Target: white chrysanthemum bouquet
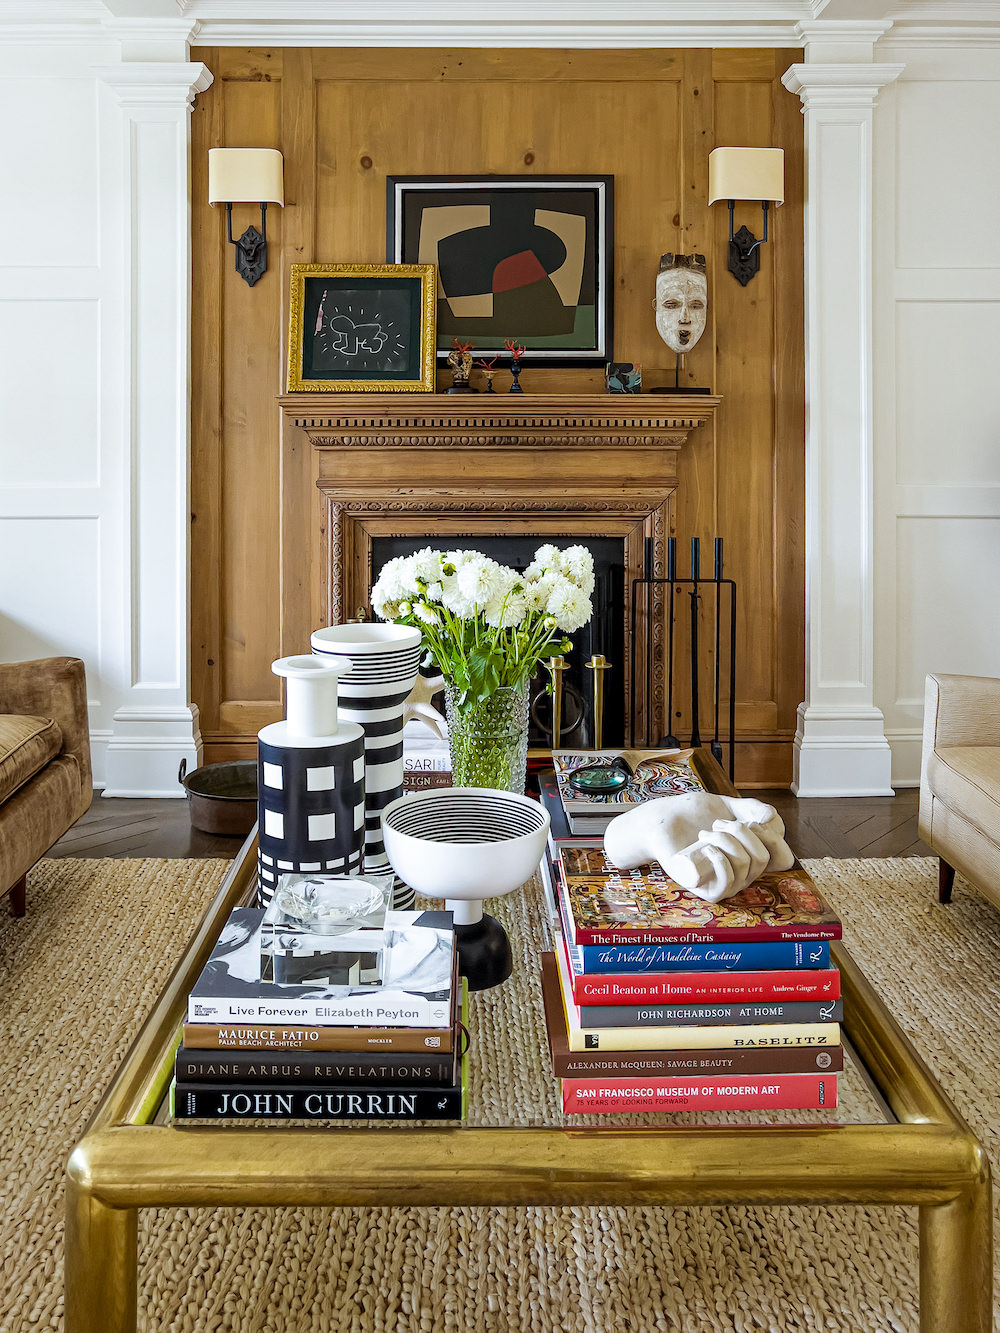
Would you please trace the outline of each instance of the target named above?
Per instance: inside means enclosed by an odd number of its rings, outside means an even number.
[[[448,682],[459,692],[460,703],[483,701],[503,686],[522,688],[542,658],[568,651],[567,635],[582,627],[592,616],[591,594],[594,586],[593,558],[587,548],[576,544],[564,550],[548,544],[539,548],[523,575],[476,551],[438,551],[427,548],[410,556],[393,558],[384,567],[371,593],[376,616],[419,628],[430,656]]]

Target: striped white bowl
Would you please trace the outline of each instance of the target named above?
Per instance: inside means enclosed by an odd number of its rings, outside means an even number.
[[[523,795],[485,788],[466,787],[434,789],[405,795],[387,806],[382,815],[383,839],[392,869],[419,894],[444,899],[456,914],[456,923],[479,920],[482,899],[506,894],[521,886],[537,867],[545,848],[550,816],[539,803]]]

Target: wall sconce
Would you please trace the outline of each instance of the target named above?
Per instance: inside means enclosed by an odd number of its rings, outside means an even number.
[[[720,147],[712,151],[709,158],[709,205],[723,198],[729,202],[729,270],[744,287],[760,268],[760,246],[768,239],[768,218],[770,203],[780,204],[784,202],[784,153],[782,149],[768,148]],[[734,235],[734,205],[737,200],[761,200],[763,212],[763,237],[758,240],[744,224]]]
[[[228,241],[235,246],[235,269],[251,287],[265,273],[267,265],[266,214],[268,201],[284,206],[282,154],[278,150],[249,148],[217,148],[209,150],[209,204],[225,203]],[[234,202],[259,202],[261,211],[261,231],[250,225],[238,240],[234,240],[232,232],[232,206]]]

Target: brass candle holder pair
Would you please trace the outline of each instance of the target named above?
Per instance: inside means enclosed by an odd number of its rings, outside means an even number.
[[[603,747],[604,701],[604,674],[611,666],[603,654],[594,653],[584,666],[593,671],[594,728],[594,748],[599,749]],[[545,663],[552,677],[552,749],[557,749],[561,742],[561,728],[563,695],[562,674],[568,666],[563,655],[548,658]]]

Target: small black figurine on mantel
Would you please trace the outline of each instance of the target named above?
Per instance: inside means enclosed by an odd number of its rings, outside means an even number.
[[[511,370],[513,381],[509,393],[524,393],[519,383],[519,377],[522,367],[522,359],[525,353],[526,348],[512,339],[505,339],[505,346],[511,357]]]

